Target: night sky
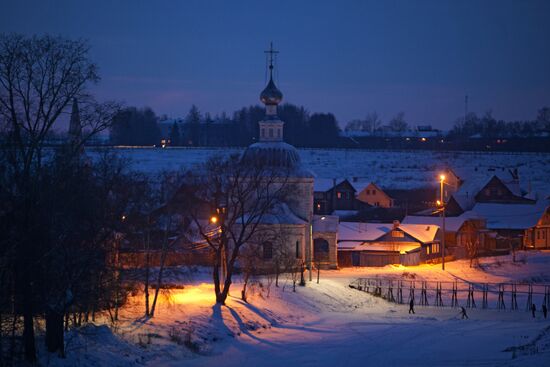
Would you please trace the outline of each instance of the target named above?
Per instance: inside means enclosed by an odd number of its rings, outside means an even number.
[[[535,118],[538,107],[550,104],[550,1],[442,1],[147,1],[95,1],[0,0],[0,31],[7,32],[60,34],[68,37],[89,39],[92,46],[92,57],[99,64],[102,81],[95,89],[99,97],[122,100],[129,105],[152,107],[157,113],[175,117],[184,116],[193,102],[203,111],[231,113],[242,106],[259,103],[258,96],[265,82],[265,51],[272,40],[279,51],[277,80],[287,102],[303,105],[311,111],[334,113],[342,126],[350,119],[364,117],[368,112],[377,111],[384,121],[403,110],[410,125],[429,124],[446,129],[464,112],[464,95],[469,94],[469,110],[480,114],[492,109],[495,117],[510,120]]]

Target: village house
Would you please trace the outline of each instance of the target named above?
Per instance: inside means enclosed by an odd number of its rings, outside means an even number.
[[[524,240],[524,244],[525,248],[532,249],[550,249],[550,205],[544,211],[541,217],[540,217],[535,225],[525,230]]]
[[[343,214],[348,214],[356,211],[366,204],[359,202],[356,198],[356,188],[346,179],[335,179],[315,178],[314,185],[314,213],[320,215],[331,214],[335,212],[340,212]]]
[[[496,232],[496,251],[506,252],[512,249],[519,249],[531,243],[528,238],[524,241],[524,237],[529,229],[535,227],[547,209],[550,204],[550,200],[542,199],[532,204],[517,204],[495,203],[480,203],[475,205],[472,210],[478,215],[486,219],[487,228]]]
[[[357,190],[357,199],[363,202],[375,207],[388,208],[394,207],[394,200],[385,192],[378,186],[374,182],[369,182],[366,186],[361,188],[358,182],[353,182],[353,184]]]
[[[475,244],[476,255],[486,255],[493,254],[496,249],[496,232],[486,228],[486,220],[480,217],[476,213],[469,211],[457,217],[445,217],[445,251],[446,256],[451,256],[455,259],[465,258],[469,256],[468,250]],[[412,224],[435,225],[443,229],[443,218],[439,216],[406,216],[403,221],[404,224]]]
[[[390,264],[415,265],[429,261],[437,261],[441,255],[441,250],[438,238],[439,232],[439,227],[434,225],[412,224],[401,224],[398,220],[391,223],[340,222],[338,229],[338,267],[363,266],[384,266]]]

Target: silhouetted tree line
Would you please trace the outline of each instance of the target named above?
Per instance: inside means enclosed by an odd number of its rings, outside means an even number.
[[[474,113],[469,113],[466,117],[457,120],[449,134],[450,137],[470,137],[474,136],[484,138],[531,137],[539,135],[542,133],[550,133],[550,108],[544,107],[539,109],[535,120],[529,121],[511,121],[497,120],[493,117],[491,112],[487,112],[481,118]]]
[[[236,111],[229,117],[225,114],[217,115],[212,118],[208,113],[202,114],[194,104],[184,119],[166,122],[159,119],[150,108],[140,109],[131,107],[124,110],[114,119],[111,131],[111,142],[118,145],[159,145],[162,139],[170,139],[170,146],[246,146],[258,140],[258,122],[265,117],[265,108],[259,105],[244,107]],[[279,117],[285,122],[284,135],[285,141],[296,146],[311,147],[330,147],[337,145],[340,130],[335,116],[330,113],[309,113],[304,107],[291,104],[285,104],[279,107]]]

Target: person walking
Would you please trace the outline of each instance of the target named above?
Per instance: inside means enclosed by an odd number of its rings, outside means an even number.
[[[467,316],[466,310],[462,305],[461,307],[461,315],[462,317],[460,318],[465,319],[469,319],[468,314]]]
[[[546,304],[542,304],[542,310],[544,318],[546,319],[547,317],[548,310]]]
[[[536,307],[534,303],[533,303],[531,307],[532,315],[533,318],[535,318]]]
[[[414,300],[412,297],[409,303],[409,314],[415,314],[414,307]]]

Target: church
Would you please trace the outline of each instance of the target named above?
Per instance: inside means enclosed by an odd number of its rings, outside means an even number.
[[[315,266],[320,266],[324,268],[337,268],[337,239],[338,217],[334,216],[319,216],[313,214],[314,174],[302,164],[300,156],[296,148],[284,141],[284,122],[278,116],[278,106],[283,98],[283,94],[277,87],[273,79],[273,64],[274,56],[277,52],[272,48],[266,52],[270,55],[269,66],[269,82],[260,95],[260,100],[265,106],[265,117],[259,123],[259,138],[257,142],[247,147],[242,156],[243,161],[262,165],[274,172],[280,172],[290,189],[291,194],[285,202],[274,209],[273,214],[263,219],[262,225],[266,230],[271,226],[273,230],[284,234],[284,241],[288,255],[304,262],[308,267]],[[265,243],[263,251],[263,261],[270,262],[273,252],[270,243]]]

